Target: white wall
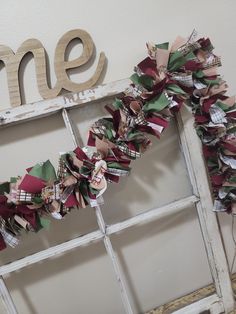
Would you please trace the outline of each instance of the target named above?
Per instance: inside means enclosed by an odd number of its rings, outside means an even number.
[[[236,2],[232,0],[223,1],[203,0],[196,1],[184,0],[175,1],[139,0],[123,1],[47,0],[35,1],[25,0],[17,1],[9,0],[2,3],[0,13],[1,44],[9,45],[15,51],[23,41],[31,37],[41,40],[49,55],[51,69],[52,83],[54,83],[53,60],[54,51],[57,41],[66,31],[76,28],[85,29],[91,34],[98,52],[105,51],[108,61],[104,82],[108,82],[127,77],[132,73],[134,65],[146,56],[145,43],[150,40],[156,42],[173,41],[177,35],[188,36],[195,27],[201,36],[209,36],[215,45],[217,54],[222,55],[223,67],[222,72],[229,85],[232,93],[236,66],[236,42],[233,35],[236,24],[235,17]],[[127,279],[127,286],[136,312],[140,313],[201,287],[212,281],[205,253],[195,209],[191,209],[155,223],[143,225],[112,237],[112,241]],[[110,262],[107,257],[102,242],[91,246],[79,249],[58,258],[35,265],[8,277],[6,281],[21,314],[35,313],[82,314],[98,313],[105,314],[121,314],[123,310]],[[133,164],[133,174],[119,185],[111,185],[105,197],[106,203],[103,210],[106,223],[116,222],[149,208],[153,208],[191,194],[191,190],[183,158],[179,147],[176,129],[173,123],[160,142],[154,144],[144,157]],[[65,151],[72,148],[72,144],[65,130],[60,115],[1,130],[0,143],[0,164],[1,180],[6,180],[10,176],[23,173],[25,168],[41,160],[49,158],[56,164],[59,151]],[[90,208],[71,213],[63,222],[53,222],[50,230],[24,236],[19,248],[6,250],[0,254],[1,263],[13,260],[88,232],[97,228],[94,212]],[[73,118],[84,138],[89,126],[93,120],[104,114],[103,104],[97,104],[73,112]],[[24,63],[24,90],[26,103],[40,99],[36,85],[33,60],[29,57]],[[230,235],[230,217],[222,214],[221,217],[228,255],[232,258],[233,245]],[[9,102],[5,73],[3,68],[0,73],[0,108],[9,107]],[[80,74],[73,70],[72,79],[76,81],[86,80],[93,71]],[[81,47],[75,46],[71,52],[71,59],[79,54]]]

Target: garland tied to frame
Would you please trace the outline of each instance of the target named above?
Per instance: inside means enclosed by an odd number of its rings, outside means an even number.
[[[201,38],[196,41],[196,34],[195,30],[187,40],[179,36],[171,46],[167,43],[157,44],[147,43],[148,57],[138,64],[135,68],[135,73],[131,76],[132,84],[122,95],[113,102],[112,106],[105,106],[111,117],[99,119],[89,129],[88,146],[82,148],[78,147],[73,151],[61,155],[57,172],[49,161],[37,164],[33,167],[28,169],[24,176],[11,178],[9,182],[0,183],[0,249],[4,249],[7,244],[14,247],[19,243],[18,237],[22,229],[29,231],[38,231],[49,224],[48,214],[59,220],[73,208],[83,208],[87,205],[96,206],[102,201],[102,195],[106,189],[108,182],[118,182],[121,177],[130,175],[130,161],[138,158],[150,147],[151,143],[148,135],[152,135],[158,138],[168,125],[171,118],[181,107],[185,103],[191,106],[195,119],[195,125],[196,131],[203,144],[203,151],[209,171],[213,194],[215,200],[213,210],[218,211],[236,212],[236,107],[235,98],[226,96],[227,85],[217,73],[217,67],[221,65],[220,58],[213,53],[213,46],[208,38]]]

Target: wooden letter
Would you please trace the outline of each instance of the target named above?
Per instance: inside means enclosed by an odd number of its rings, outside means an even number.
[[[28,52],[32,53],[35,61],[35,66],[38,89],[40,94],[44,99],[48,99],[56,97],[61,92],[62,88],[71,92],[77,92],[92,87],[98,80],[104,67],[105,61],[105,54],[102,52],[99,57],[99,61],[95,72],[91,78],[85,82],[79,83],[71,82],[65,70],[78,67],[87,63],[91,58],[93,54],[94,46],[91,36],[86,31],[77,29],[68,32],[62,36],[57,45],[55,52],[54,64],[57,81],[54,87],[50,88],[48,85],[45,50],[41,42],[36,39],[29,39],[22,43],[22,44],[15,54],[9,47],[0,44],[0,60],[5,64],[7,75],[9,92],[11,105],[14,107],[21,105],[20,85],[19,78],[19,69],[21,61]],[[82,41],[83,49],[81,56],[74,60],[70,61],[65,61],[65,52],[68,45],[72,40],[78,38]]]
[[[52,89],[48,88],[46,65],[46,60],[45,51],[43,46],[41,42],[36,39],[28,39],[21,45],[15,54],[10,48],[2,45],[0,47],[0,59],[4,62],[6,69],[7,75],[10,100],[11,104],[13,107],[21,105],[20,85],[19,80],[19,70],[20,64],[23,58],[27,53],[31,52],[34,56],[36,73],[37,83],[40,95],[44,98],[50,98],[56,97],[59,93],[61,89],[57,82],[55,87]]]
[[[57,45],[55,52],[55,57],[54,62],[55,70],[58,81],[62,88],[72,92],[77,92],[92,87],[98,80],[101,74],[104,67],[105,61],[105,56],[104,52],[100,53],[98,64],[95,72],[91,78],[85,82],[79,83],[72,82],[68,77],[66,70],[73,68],[76,68],[87,63],[91,58],[93,54],[94,49],[94,45],[91,36],[85,31],[80,29],[76,29],[68,32],[62,36]],[[80,39],[83,45],[83,52],[79,57],[74,60],[69,61],[65,61],[65,52],[68,45],[72,40],[78,38]]]

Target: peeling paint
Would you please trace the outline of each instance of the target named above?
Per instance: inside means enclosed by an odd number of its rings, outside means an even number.
[[[27,111],[22,113],[15,116],[15,119],[19,119],[30,114],[35,113],[35,110],[31,110],[33,111]]]
[[[102,100],[107,97],[115,96],[121,93],[128,87],[130,83],[130,79],[125,79],[114,82],[94,87],[94,88],[75,93],[68,93],[50,100],[40,100],[40,101],[24,105],[6,110],[0,112],[0,126],[7,126],[14,123],[18,123],[33,119],[36,119],[46,115],[52,114],[58,112],[58,110],[65,108],[70,108],[74,107],[97,100]],[[6,113],[8,115],[5,120]]]

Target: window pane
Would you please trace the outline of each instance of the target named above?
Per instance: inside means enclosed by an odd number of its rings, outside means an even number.
[[[66,129],[60,114],[5,128],[0,130],[0,154],[1,174],[0,181],[9,180],[10,176],[22,175],[26,173],[25,169],[41,161],[51,160],[55,167],[57,167],[59,155],[59,152],[67,151],[73,149],[72,142]],[[1,264],[15,260],[41,250],[89,232],[98,228],[95,215],[94,210],[88,207],[87,209],[74,210],[60,221],[53,219],[49,230],[43,230],[35,234],[31,232],[28,234],[23,233],[19,246],[15,249],[9,248],[1,252],[0,261]]]
[[[25,169],[41,161],[46,161],[48,158],[56,167],[59,159],[59,152],[67,151],[72,149],[72,142],[66,129],[65,129],[62,117],[58,114],[40,119],[22,123],[22,124],[15,125],[0,129],[0,148],[1,180],[8,180],[10,176],[21,175],[25,173]]]
[[[134,227],[112,237],[112,242],[117,253],[126,276],[128,289],[133,301],[133,305],[137,313],[143,313],[177,298],[185,295],[212,282],[211,275],[203,242],[197,215],[195,208],[189,208],[171,216],[149,223]]]
[[[89,314],[93,313],[100,314],[120,314],[124,312],[116,280],[112,270],[111,262],[105,252],[105,249],[102,242],[98,242],[86,247],[79,248],[71,252],[60,257],[42,262],[24,269],[19,272],[11,274],[5,281],[12,295],[14,301],[20,314],[28,314],[37,313],[50,314],[54,313],[61,314]]]

